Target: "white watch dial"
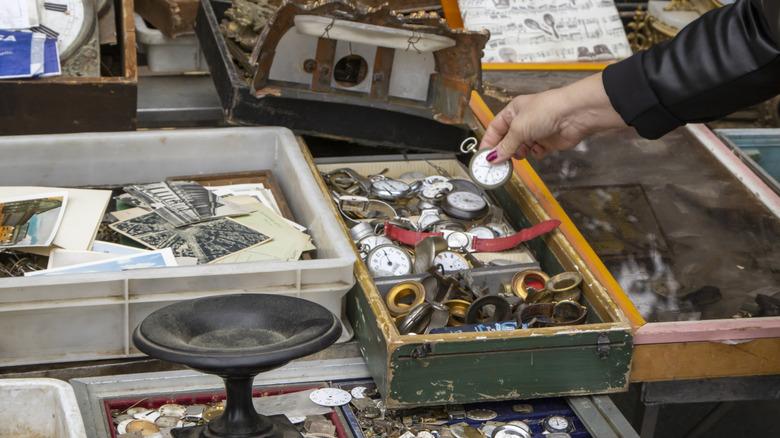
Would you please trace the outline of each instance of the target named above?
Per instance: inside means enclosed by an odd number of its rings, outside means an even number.
[[[455,248],[457,249],[466,248],[469,246],[470,240],[469,236],[467,234],[460,232],[451,232],[446,238],[447,243],[450,248]]]
[[[443,251],[436,255],[433,261],[434,266],[442,266],[446,273],[466,270],[470,268],[468,261],[460,254],[450,251]]]
[[[58,46],[60,54],[62,60],[66,59],[80,46],[84,43],[88,35],[88,29],[93,23],[94,13],[84,0],[38,0],[38,7],[40,15],[40,31],[50,36],[58,38]]]
[[[374,248],[369,254],[366,261],[369,269],[375,277],[382,276],[400,276],[410,274],[412,270],[412,262],[410,257],[405,250],[395,245],[381,245]]]
[[[344,390],[336,388],[324,388],[312,391],[309,395],[311,401],[321,406],[332,407],[345,405],[353,399],[350,393]]]
[[[510,160],[499,164],[493,164],[487,161],[487,155],[492,151],[488,150],[484,150],[475,155],[470,164],[471,175],[477,183],[483,186],[492,188],[502,185],[511,177],[512,171],[512,165]]]
[[[429,185],[423,187],[421,194],[424,198],[431,199],[435,199],[440,196],[453,190],[453,185],[447,182],[438,182],[433,184]]]
[[[469,233],[481,239],[492,239],[496,237],[496,236],[493,230],[485,226],[477,226],[479,227],[474,227],[468,230]]]
[[[480,196],[470,192],[460,191],[451,193],[447,196],[447,200],[452,207],[468,212],[475,212],[484,209],[487,205],[486,201]]]
[[[546,419],[545,423],[548,429],[552,432],[564,432],[568,430],[570,424],[568,420],[564,417],[560,416],[553,416]]]
[[[375,235],[366,237],[359,241],[360,248],[362,251],[369,252],[374,248],[381,245],[392,244],[392,241],[388,238],[384,236],[378,236]]]

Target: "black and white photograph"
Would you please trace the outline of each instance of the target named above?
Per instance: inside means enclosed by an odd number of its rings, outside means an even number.
[[[230,219],[218,219],[192,226],[181,232],[183,236],[200,263],[210,263],[228,255],[244,250],[269,241],[269,237],[255,230]]]

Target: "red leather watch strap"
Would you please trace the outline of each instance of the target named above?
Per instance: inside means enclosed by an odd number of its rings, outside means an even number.
[[[481,239],[478,237],[474,237],[472,243],[473,250],[477,252],[501,252],[515,247],[524,242],[548,233],[557,228],[560,224],[560,220],[547,220],[522,230],[510,236],[501,238],[485,239]]]
[[[407,230],[386,222],[385,224],[384,231],[385,236],[394,241],[396,241],[406,245],[413,246],[428,237],[443,236],[443,233],[438,232],[436,233],[427,233]]]

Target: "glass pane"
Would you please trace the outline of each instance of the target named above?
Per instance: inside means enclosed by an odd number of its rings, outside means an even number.
[[[731,174],[705,149],[679,130],[657,141],[642,140],[630,130],[598,134],[572,150],[557,154],[532,164],[574,222],[648,321],[671,321],[778,315],[780,303],[780,220],[774,216]]]

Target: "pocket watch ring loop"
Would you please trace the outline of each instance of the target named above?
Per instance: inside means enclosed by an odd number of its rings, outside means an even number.
[[[477,149],[478,141],[475,137],[467,137],[460,145],[460,151],[465,154],[473,152]]]

